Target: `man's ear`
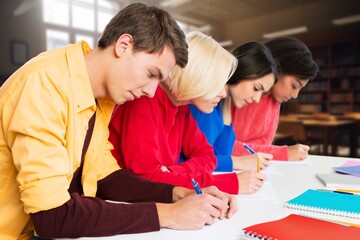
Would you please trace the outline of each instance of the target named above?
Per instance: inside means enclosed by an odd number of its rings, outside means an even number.
[[[121,57],[127,51],[131,51],[132,49],[133,43],[133,39],[131,35],[129,34],[122,34],[118,39],[116,42],[115,47],[115,52],[117,57]]]

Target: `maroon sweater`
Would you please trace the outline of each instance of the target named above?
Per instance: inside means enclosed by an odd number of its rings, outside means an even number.
[[[171,185],[149,181],[139,177],[126,170],[120,170],[115,172],[98,182],[98,189],[96,197],[84,197],[81,184],[82,163],[74,174],[69,190],[71,199],[62,205],[56,208],[31,214],[31,218],[35,228],[36,233],[43,238],[69,238],[88,237],[109,236],[118,234],[133,233],[156,231],[160,229],[158,216],[155,202],[163,202],[167,203],[172,202],[172,194],[173,186]],[[95,118],[92,118],[89,123],[89,129],[85,141],[82,157],[82,161],[90,141]],[[125,204],[111,203],[104,200],[128,202],[133,204]]]

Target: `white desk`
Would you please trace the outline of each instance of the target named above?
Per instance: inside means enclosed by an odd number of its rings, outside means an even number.
[[[278,202],[245,202],[239,203],[239,210],[233,218],[220,221],[218,220],[213,226],[207,226],[200,230],[194,231],[179,231],[166,229],[162,229],[158,232],[139,234],[121,235],[110,237],[105,237],[100,239],[113,240],[131,240],[135,239],[158,240],[164,239],[168,240],[187,239],[222,239],[226,240],[239,239],[242,234],[242,228],[262,222],[270,221],[284,217],[293,212],[283,207],[283,203],[300,194],[310,188],[316,189],[325,187],[315,178],[315,173],[324,173],[331,172],[333,166],[339,166],[352,158],[345,158],[325,156],[317,156],[311,155],[309,158],[311,164],[301,164],[288,162],[272,163],[280,172],[282,176],[269,175],[267,179],[271,184],[278,198]],[[84,239],[94,239],[92,238],[81,238]],[[356,160],[360,161],[360,159],[351,159]]]

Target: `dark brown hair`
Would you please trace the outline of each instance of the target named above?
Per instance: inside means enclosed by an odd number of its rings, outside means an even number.
[[[238,64],[236,69],[233,75],[228,80],[227,84],[234,85],[238,84],[241,81],[246,79],[250,80],[254,80],[264,76],[273,72],[276,82],[277,78],[277,69],[276,64],[270,52],[264,44],[257,42],[248,42],[236,48],[232,53],[238,60]]]
[[[98,47],[103,49],[116,42],[119,37],[123,34],[130,34],[133,38],[133,51],[145,51],[149,53],[162,52],[165,46],[168,45],[173,50],[177,64],[181,67],[185,67],[188,60],[188,53],[185,35],[171,15],[167,12],[154,6],[148,6],[142,3],[135,3],[127,6],[116,14],[107,25],[101,37],[98,42]]]
[[[297,77],[302,80],[311,79],[315,78],[319,72],[319,67],[313,59],[312,55],[310,51],[304,43],[297,39],[290,37],[279,37],[265,42],[265,44],[268,48],[276,61],[279,73],[290,75]]]

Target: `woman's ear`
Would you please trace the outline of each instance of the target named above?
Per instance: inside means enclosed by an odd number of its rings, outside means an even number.
[[[122,56],[128,51],[132,50],[133,43],[133,39],[131,35],[129,34],[122,34],[118,39],[115,44],[115,52],[117,57],[121,57]]]

